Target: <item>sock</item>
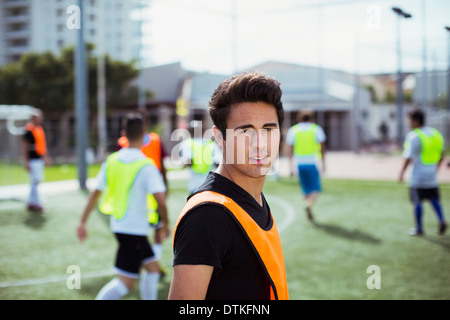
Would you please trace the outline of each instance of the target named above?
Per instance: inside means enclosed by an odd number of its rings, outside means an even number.
[[[151,272],[151,273],[144,271],[141,276],[139,290],[140,288],[141,298],[143,300],[157,300],[158,298],[158,286],[160,277],[160,273],[158,272]]]
[[[120,299],[127,294],[129,290],[128,289],[122,281],[118,278],[114,278],[101,289],[96,298],[96,300],[118,300]]]
[[[420,203],[415,205],[414,210],[416,222],[417,230],[418,232],[422,231],[422,204]]]
[[[162,256],[162,245],[160,244],[155,243],[152,247],[152,249],[154,253],[156,260],[160,261]]]
[[[435,199],[431,199],[431,203],[435,211],[439,221],[442,224],[444,221],[443,213],[441,204],[440,203],[438,199],[434,198]]]
[[[30,194],[28,204],[32,205],[36,205],[40,206],[40,202],[38,192],[38,187],[39,183],[37,182],[33,182],[31,183]]]

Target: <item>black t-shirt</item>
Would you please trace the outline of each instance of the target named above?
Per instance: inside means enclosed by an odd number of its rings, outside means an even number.
[[[31,131],[27,130],[26,131],[23,137],[24,142],[25,141],[28,142],[29,148],[27,152],[28,152],[28,155],[29,159],[40,159],[41,157],[36,151],[36,144],[34,136]]]
[[[206,296],[206,300],[265,300],[270,298],[269,280],[252,246],[234,217],[221,204],[206,203],[193,208],[180,222],[177,228],[174,246],[174,265],[207,265],[215,267],[213,273]],[[204,191],[213,191],[224,195],[232,199],[247,212],[260,227],[266,230],[270,229],[273,224],[269,207],[264,197],[262,207],[250,194],[230,180],[216,173],[211,172],[196,193]]]

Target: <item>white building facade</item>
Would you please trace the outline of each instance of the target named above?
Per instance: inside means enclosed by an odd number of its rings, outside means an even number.
[[[55,54],[59,54],[63,48],[75,45],[77,31],[68,27],[68,22],[76,12],[69,10],[70,7],[78,4],[78,0],[0,0],[0,66],[12,62],[18,61],[21,55],[28,52],[42,52],[49,51]],[[84,30],[86,43],[92,43],[96,46],[95,53],[104,52],[108,54],[115,60],[130,61],[137,58],[140,47],[140,37],[139,24],[133,13],[140,1],[104,0],[84,0],[84,20],[81,26]]]

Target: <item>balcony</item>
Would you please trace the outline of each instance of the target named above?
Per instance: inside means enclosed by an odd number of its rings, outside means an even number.
[[[4,9],[5,8],[9,8],[7,9],[14,8],[22,8],[27,7],[29,6],[31,1],[29,0],[7,0],[3,2]]]
[[[7,16],[4,20],[5,24],[11,24],[26,23],[30,21],[30,16],[27,14],[21,14],[23,15]]]
[[[5,36],[4,34],[6,40],[11,40],[28,39],[30,36],[30,31],[28,30],[21,30],[19,31],[9,31],[5,32]]]
[[[12,56],[16,55],[20,55],[30,50],[28,45],[22,45],[20,46],[9,46],[5,49],[5,53],[8,55]]]

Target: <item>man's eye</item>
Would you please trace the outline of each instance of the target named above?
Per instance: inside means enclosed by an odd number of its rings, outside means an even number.
[[[254,131],[254,129],[250,128],[243,128],[242,130],[241,128],[241,133],[246,134],[252,134]]]

